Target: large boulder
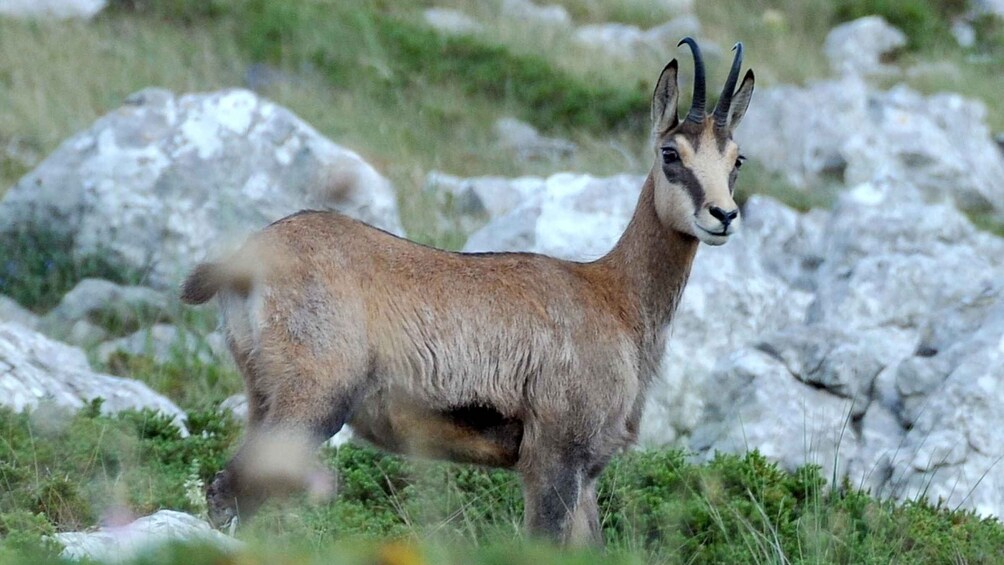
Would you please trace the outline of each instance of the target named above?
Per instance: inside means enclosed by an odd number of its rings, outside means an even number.
[[[96,357],[100,362],[107,363],[117,354],[123,354],[135,356],[146,356],[158,363],[166,363],[177,360],[181,357],[188,359],[194,359],[206,364],[222,362],[226,363],[230,356],[223,333],[216,331],[204,336],[169,324],[156,324],[126,336],[101,343],[96,350]]]
[[[643,177],[628,175],[598,178],[585,174],[559,173],[546,178],[525,177],[511,182],[511,187],[494,186],[494,194],[519,194],[522,198],[518,205],[496,218],[469,238],[463,250],[470,252],[491,251],[533,251],[567,259],[581,260],[599,258],[612,247],[628,224],[642,186]],[[484,194],[475,185],[472,189],[476,194]]]
[[[803,323],[812,294],[789,284],[781,274],[782,266],[771,261],[786,254],[782,250],[807,229],[799,215],[773,200],[766,198],[751,198],[743,208],[743,227],[724,247],[701,246],[672,324],[660,375],[650,388],[640,439],[645,445],[660,446],[675,443],[687,437],[706,419],[707,379],[713,375],[720,361],[739,348],[758,339],[763,333]]]
[[[89,278],[81,281],[63,297],[58,305],[42,317],[38,327],[49,336],[83,346],[90,346],[116,332],[120,335],[134,331],[141,326],[160,321],[168,321],[172,318],[167,295],[147,287],[122,285],[102,279]]]
[[[139,381],[96,373],[91,369],[84,352],[78,348],[54,341],[19,324],[5,322],[0,324],[0,404],[18,411],[35,408],[42,404],[73,410],[81,408],[96,398],[102,398],[101,412],[108,414],[126,410],[150,409],[172,417],[184,433],[184,412],[168,399]]]
[[[649,394],[640,438],[648,445],[665,445],[676,441],[700,423],[704,396],[703,383],[718,359],[770,328],[783,327],[803,320],[811,295],[786,284],[780,271],[797,278],[797,266],[782,265],[775,260],[781,249],[798,247],[789,241],[808,230],[799,215],[770,199],[755,198],[747,203],[743,218],[753,229],[743,229],[724,248],[701,247],[676,315],[660,375]],[[464,251],[531,251],[574,260],[595,260],[613,247],[631,219],[644,178],[628,175],[600,178],[562,173],[536,181],[536,190],[509,212],[497,217],[469,238]],[[531,179],[513,181],[526,185]],[[819,222],[814,215],[806,222]]]
[[[899,178],[881,176],[841,194],[832,212],[799,213],[771,199],[753,196],[744,204],[742,229],[723,247],[701,246],[671,329],[661,373],[650,389],[640,440],[647,445],[683,444],[701,454],[759,449],[792,470],[806,463],[821,464],[828,476],[842,477],[882,495],[909,498],[925,493],[984,512],[1004,516],[1004,470],[993,463],[1004,455],[995,408],[1002,401],[1004,316],[1004,240],[977,230],[953,205],[925,202],[920,190]],[[532,187],[515,207],[493,219],[467,241],[468,251],[527,250],[578,260],[596,259],[612,246],[630,219],[642,178],[627,176],[600,179],[583,175],[559,174],[543,179],[520,179],[509,182]],[[510,195],[517,189],[494,178],[495,190]]]
[[[859,465],[881,468],[889,475],[880,492],[906,498],[926,496],[934,500],[942,499],[951,507],[962,506],[973,508],[981,514],[1004,515],[1004,471],[999,464],[1004,455],[1004,413],[999,409],[1004,403],[1004,287],[999,285],[981,296],[939,312],[939,319],[931,323],[941,326],[940,320],[973,322],[974,315],[983,320],[950,329],[934,343],[928,342],[915,355],[900,362],[896,369],[896,381],[903,398],[899,419],[904,430],[901,443],[893,448],[865,451]]]
[[[514,154],[520,161],[530,161],[535,160],[554,161],[572,156],[577,148],[576,144],[564,139],[543,136],[530,124],[511,117],[504,117],[495,122],[493,129],[500,146]]]
[[[287,110],[242,89],[178,96],[164,90],[148,89],[130,96],[122,106],[64,142],[58,149],[8,191],[0,205],[0,233],[39,229],[70,240],[76,256],[99,254],[125,267],[147,273],[149,285],[162,288],[174,284],[189,268],[215,248],[279,218],[305,208],[338,209],[389,231],[401,233],[394,194],[388,182],[357,155],[331,142]]]
[[[826,476],[844,475],[847,462],[856,451],[857,443],[850,433],[843,437],[843,432],[849,428],[850,414],[854,405],[853,400],[807,384],[774,354],[755,348],[743,348],[727,355],[716,371],[703,381],[704,410],[701,423],[690,437],[689,444],[692,449],[709,456],[717,451],[739,453],[755,449],[791,470],[809,463],[821,465]]]
[[[985,123],[986,109],[983,103],[954,94],[922,95],[905,86],[899,86],[887,91],[873,90],[857,75],[849,74],[838,79],[813,83],[805,87],[787,86],[769,87],[757,92],[757,102],[751,105],[742,128],[737,133],[737,139],[748,156],[756,159],[769,169],[782,174],[797,190],[810,191],[827,182],[852,185],[884,178],[917,188],[927,200],[950,200],[962,208],[990,211],[1004,218],[1004,161]]]
[[[106,526],[93,531],[55,533],[54,539],[64,547],[60,555],[63,559],[83,560],[107,563],[129,562],[166,544],[175,543],[209,544],[225,551],[236,551],[242,547],[242,543],[214,529],[205,521],[185,513],[168,510],[161,510],[151,515],[139,518],[125,525]]]
[[[30,329],[35,329],[40,323],[40,316],[23,307],[15,300],[6,296],[0,295],[0,321],[7,322],[16,322]]]
[[[463,178],[437,171],[432,171],[426,175],[424,191],[437,201],[436,220],[443,230],[455,229],[465,233],[470,233],[484,226],[488,220],[499,217],[508,213],[544,188],[544,181],[538,177],[528,177],[513,179],[495,176]]]
[[[938,310],[985,292],[1001,276],[1004,259],[1004,244],[1001,239],[979,231],[955,208],[943,204],[925,205],[908,186],[895,183],[879,182],[860,185],[842,195],[834,209],[825,232],[824,260],[818,271],[816,296],[810,312],[810,321],[817,323],[835,323],[858,331],[887,330],[894,332],[908,329],[915,332]],[[907,351],[915,344],[916,337],[912,334],[907,341]]]

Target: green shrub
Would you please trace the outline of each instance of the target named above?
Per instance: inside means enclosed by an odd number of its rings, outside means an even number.
[[[26,562],[39,562],[53,557],[59,548],[49,538],[55,531],[52,525],[45,515],[22,509],[16,509],[6,512],[0,512],[0,563],[6,563],[18,559],[22,559]]]
[[[450,84],[459,86],[467,95],[510,104],[524,113],[524,117],[543,129],[570,128],[603,131],[619,127],[636,127],[647,119],[648,86],[638,85],[623,88],[579,80],[552,66],[543,57],[514,54],[502,46],[490,44],[471,36],[453,37],[440,35],[433,30],[388,13],[371,2],[333,4],[308,0],[289,2],[282,0],[248,0],[235,15],[242,45],[253,59],[294,67],[311,66],[327,74],[334,88],[341,89],[351,84],[364,85],[374,102],[400,107],[400,100],[411,98],[408,91],[427,88],[431,84]]]
[[[512,100],[530,113],[526,117],[542,128],[580,128],[592,131],[605,131],[619,127],[637,129],[646,122],[649,92],[640,88],[620,88],[581,82],[554,68],[543,58],[529,55],[517,56],[500,46],[487,45],[470,36],[441,36],[430,30],[391,18],[379,18],[377,24],[386,46],[402,66],[399,76],[410,83],[413,75],[424,75],[435,81],[459,81],[469,94]]]
[[[817,467],[808,466],[789,474],[760,454],[718,455],[705,464],[693,464],[679,451],[636,451],[617,457],[600,478],[599,500],[608,558],[626,562],[717,563],[809,562],[814,563],[918,563],[945,562],[996,563],[1004,559],[1004,529],[998,521],[920,501],[900,504],[878,501],[846,484],[829,490]],[[143,412],[127,412],[114,417],[101,416],[99,401],[74,415],[18,414],[0,409],[0,509],[0,557],[14,563],[43,562],[53,551],[41,540],[51,532],[93,524],[113,504],[120,504],[139,515],[163,508],[200,512],[201,487],[225,462],[238,435],[234,423],[210,410],[188,414],[189,437],[184,439],[165,417]],[[358,445],[322,450],[322,460],[338,474],[337,498],[325,504],[307,504],[301,497],[269,505],[241,534],[253,544],[245,562],[266,563],[281,558],[306,563],[324,563],[339,555],[348,562],[369,562],[382,550],[369,545],[388,539],[421,539],[428,548],[430,562],[537,563],[558,559],[548,548],[521,543],[522,500],[514,473],[400,458]],[[139,562],[197,563],[218,553],[204,549],[168,547]],[[599,557],[589,552],[561,556],[567,563],[587,563]],[[37,547],[39,558],[24,558]]]
[[[57,305],[62,296],[84,278],[95,277],[126,284],[138,281],[139,275],[117,266],[100,254],[83,257],[74,256],[72,249],[72,240],[57,234],[38,231],[23,231],[25,232],[0,234],[0,294],[8,296],[25,306],[37,312],[43,312]]]
[[[194,352],[194,348],[177,351],[167,362],[159,362],[149,355],[135,355],[123,352],[115,352],[108,359],[103,369],[112,374],[135,379],[144,382],[156,391],[171,398],[181,407],[187,409],[206,409],[216,405],[226,398],[242,389],[241,378],[231,366],[218,363],[204,362]]]
[[[31,413],[14,413],[7,409],[0,409],[0,473],[0,514],[28,510],[44,517],[55,529],[64,530],[92,526],[113,504],[125,505],[137,513],[146,514],[161,508],[198,511],[185,488],[192,477],[206,482],[222,467],[239,431],[235,422],[210,410],[189,413],[187,423],[191,436],[184,439],[168,417],[150,412],[124,412],[116,416],[102,416],[99,401],[72,415],[44,406]]]
[[[973,23],[973,27],[976,35],[976,44],[977,48],[992,57],[1004,57],[1004,18],[991,14],[985,14],[976,18]]]
[[[230,0],[111,0],[107,8],[109,13],[135,13],[169,22],[190,25],[206,20],[216,19],[230,12],[234,6],[234,2]]]
[[[963,12],[967,7],[965,0],[943,0],[936,2],[925,0],[837,0],[835,10],[835,16],[838,21],[846,21],[870,15],[879,15],[885,18],[889,23],[903,31],[908,36],[908,48],[915,50],[943,45],[954,42],[949,28],[949,17]]]

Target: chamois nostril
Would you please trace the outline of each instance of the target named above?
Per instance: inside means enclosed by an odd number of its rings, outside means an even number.
[[[709,212],[712,216],[720,221],[726,228],[738,215],[739,211],[737,209],[727,212],[721,208],[716,206],[709,207]]]

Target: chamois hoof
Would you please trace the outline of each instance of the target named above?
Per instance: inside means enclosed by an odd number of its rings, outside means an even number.
[[[207,488],[206,497],[209,521],[214,528],[231,533],[236,527],[239,519],[236,499],[232,492],[232,481],[229,470],[219,471]]]

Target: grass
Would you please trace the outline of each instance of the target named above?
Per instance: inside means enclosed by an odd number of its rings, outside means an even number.
[[[57,305],[62,297],[81,280],[88,277],[102,278],[124,284],[136,283],[139,279],[139,274],[129,272],[98,255],[78,257],[73,254],[71,241],[58,234],[35,231],[31,232],[0,234],[0,294],[11,297],[21,304],[41,313]]]
[[[599,494],[606,547],[602,559],[622,563],[826,563],[951,562],[991,563],[1004,557],[1004,530],[998,522],[917,500],[901,505],[876,500],[845,485],[830,490],[814,465],[788,474],[755,452],[743,456],[719,455],[705,464],[690,463],[680,451],[641,451],[619,456],[601,478]],[[250,546],[237,562],[272,562],[321,563],[333,559],[364,563],[383,552],[411,555],[419,562],[529,563],[538,560],[578,563],[602,557],[594,552],[559,552],[523,541],[520,535],[522,503],[514,474],[465,466],[403,459],[357,445],[322,450],[322,460],[339,475],[337,500],[312,505],[299,498],[270,504],[240,535]],[[96,405],[74,416],[42,411],[23,415],[0,409],[0,484],[0,555],[6,564],[36,562],[56,549],[42,541],[45,534],[88,526],[111,512],[145,514],[162,507],[200,513],[199,487],[219,469],[239,434],[233,422],[210,411],[189,412],[190,439],[182,439],[166,418],[134,412],[102,417]],[[209,549],[173,548],[159,554],[155,562],[168,563],[222,559]]]
[[[132,378],[142,381],[156,391],[175,400],[178,405],[190,409],[210,409],[228,397],[243,390],[241,378],[234,368],[228,364],[201,361],[194,352],[208,348],[204,345],[188,346],[183,349],[179,345],[168,362],[160,362],[149,355],[136,355],[119,352],[112,355],[105,366],[98,367],[112,374]]]
[[[103,18],[88,24],[69,22],[37,23],[0,19],[0,143],[13,141],[42,156],[50,152],[69,135],[88,126],[99,116],[119,106],[128,94],[149,86],[159,86],[179,91],[208,90],[240,83],[244,68],[234,42],[210,25],[183,29],[128,19]],[[0,166],[0,193],[15,181],[25,166],[16,164]]]
[[[1004,557],[1004,530],[998,522],[918,501],[901,505],[877,501],[845,485],[829,490],[815,466],[787,474],[755,452],[742,456],[719,455],[706,464],[694,464],[678,451],[637,452],[618,457],[600,479],[599,498],[606,550],[563,553],[520,540],[522,504],[515,476],[506,472],[403,459],[351,445],[322,451],[322,462],[338,475],[337,499],[312,506],[299,499],[270,504],[240,535],[250,546],[238,562],[323,563],[334,557],[349,563],[370,562],[374,555],[394,551],[418,560],[405,562],[530,563],[536,560],[577,563],[593,559],[626,563],[757,563],[768,562],[863,563],[964,561],[989,563]],[[0,484],[0,555],[6,563],[28,563],[55,550],[41,541],[44,535],[86,526],[113,512],[146,514],[162,507],[201,513],[201,504],[191,491],[219,470],[239,434],[232,421],[211,411],[189,412],[190,439],[182,440],[167,418],[143,412],[125,412],[116,416],[99,416],[96,404],[74,415],[46,412],[20,413],[0,409]],[[157,555],[156,563],[184,563],[183,559],[211,560],[214,550],[175,548]]]

